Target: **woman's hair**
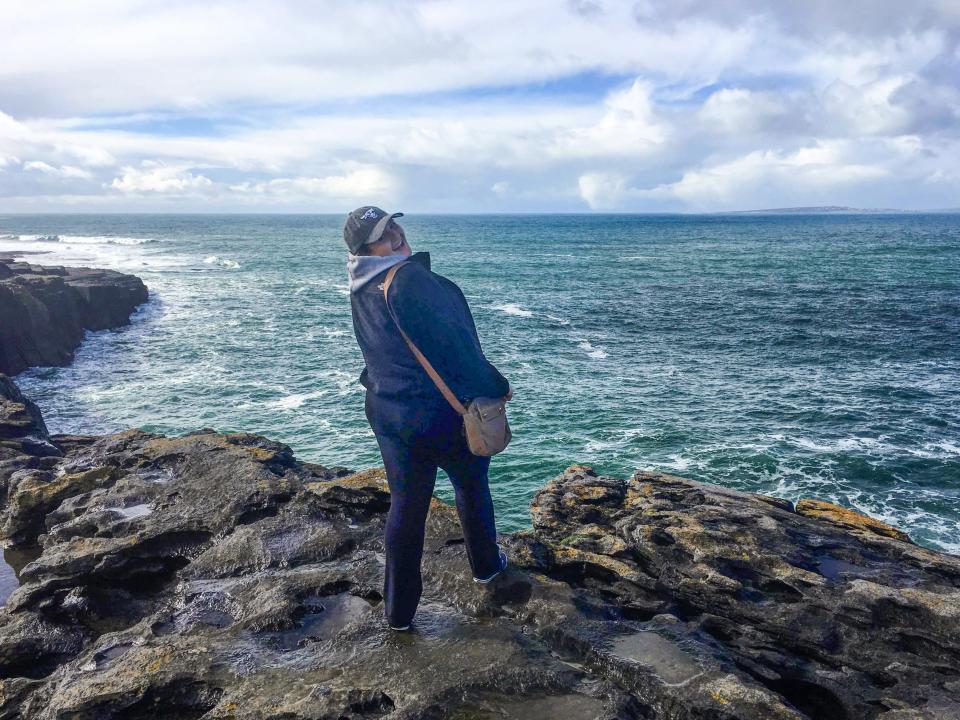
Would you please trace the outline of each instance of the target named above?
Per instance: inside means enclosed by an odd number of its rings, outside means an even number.
[[[366,244],[358,249],[354,254],[358,256],[367,256],[371,255],[370,250],[370,246]]]

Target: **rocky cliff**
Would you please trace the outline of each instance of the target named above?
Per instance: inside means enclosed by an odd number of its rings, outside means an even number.
[[[20,584],[0,615],[0,718],[76,719],[139,718],[406,718],[467,719],[761,718],[833,720],[960,718],[960,558],[920,548],[894,528],[825,502],[790,503],[640,470],[628,479],[603,476],[576,464],[543,486],[531,503],[532,529],[503,536],[512,567],[487,587],[472,583],[455,510],[435,499],[428,520],[424,569],[425,594],[410,634],[388,630],[382,614],[383,526],[390,499],[382,470],[352,471],[297,461],[288,447],[258,436],[201,430],[175,439],[134,431],[101,437],[48,435],[38,410],[5,378],[0,384],[0,535],[17,551]]]
[[[46,267],[15,261],[8,257],[0,257],[0,372],[12,375],[34,365],[67,365],[72,359],[74,350],[80,345],[86,330],[101,330],[127,324],[134,309],[147,300],[148,292],[142,281],[137,277],[112,271],[83,268]]]

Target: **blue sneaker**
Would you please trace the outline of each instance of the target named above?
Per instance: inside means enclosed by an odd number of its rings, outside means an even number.
[[[489,583],[506,569],[508,562],[508,556],[498,543],[497,545],[499,555],[500,565],[497,571],[487,578],[483,579],[474,577],[473,580],[478,583],[483,584]]]
[[[410,629],[411,625],[410,626],[409,624],[402,627],[395,627],[391,625],[389,625],[390,629],[396,631],[405,631]]]

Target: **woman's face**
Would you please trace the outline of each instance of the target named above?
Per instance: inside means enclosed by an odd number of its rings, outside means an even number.
[[[410,247],[406,240],[405,234],[402,227],[396,221],[391,220],[384,231],[380,240],[376,243],[370,246],[371,253],[380,256],[399,255],[410,256],[412,252]]]

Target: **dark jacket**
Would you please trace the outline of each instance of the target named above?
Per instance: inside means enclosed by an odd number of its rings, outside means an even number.
[[[408,263],[398,270],[389,289],[389,299],[399,322],[408,336],[430,362],[455,395],[464,403],[478,396],[499,397],[508,394],[509,382],[484,356],[473,317],[463,293],[454,282],[430,270],[429,252],[418,252],[411,255]],[[359,286],[350,288],[354,330],[366,364],[360,376],[360,383],[375,395],[421,402],[446,403],[442,395],[406,344],[387,308],[382,289],[389,267]]]

